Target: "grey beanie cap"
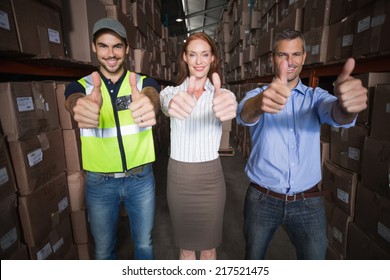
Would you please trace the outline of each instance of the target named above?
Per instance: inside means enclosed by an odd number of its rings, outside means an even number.
[[[113,31],[123,38],[127,41],[127,34],[125,29],[123,25],[118,21],[112,18],[102,18],[95,23],[93,29],[92,34],[93,38],[97,32],[103,29],[108,29]]]

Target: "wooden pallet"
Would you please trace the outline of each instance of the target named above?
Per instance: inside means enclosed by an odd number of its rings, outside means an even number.
[[[231,147],[227,148],[229,149],[219,149],[219,151],[218,151],[220,156],[234,156],[235,154],[235,149]]]

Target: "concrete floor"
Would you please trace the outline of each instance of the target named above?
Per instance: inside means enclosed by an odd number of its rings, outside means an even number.
[[[223,234],[223,242],[219,248],[217,248],[218,259],[223,260],[240,260],[244,259],[245,253],[245,241],[243,235],[243,207],[246,190],[249,182],[244,172],[245,160],[236,148],[234,156],[222,156],[221,160],[225,176],[227,191],[224,217]],[[178,248],[174,245],[173,236],[166,196],[166,174],[168,158],[168,149],[165,149],[157,155],[157,159],[154,165],[154,169],[156,184],[156,200],[155,223],[153,234],[155,251],[155,258],[158,260],[173,260],[178,259]],[[295,250],[283,228],[279,228],[272,240],[266,255],[266,259],[273,260],[281,260],[296,259]],[[117,249],[118,259],[133,259],[132,243],[129,231],[128,221],[127,217],[122,217],[118,229],[118,240]]]

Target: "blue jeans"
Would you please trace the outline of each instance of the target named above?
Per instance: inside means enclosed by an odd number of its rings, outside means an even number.
[[[152,236],[155,206],[155,183],[153,173],[152,164],[147,164],[142,172],[123,178],[115,178],[92,172],[87,172],[86,195],[86,199],[88,215],[91,233],[94,239],[95,245],[95,259],[116,259],[116,254],[117,226],[120,215],[120,205],[123,202],[128,214],[130,225],[131,236],[134,244],[135,259],[154,259]]]
[[[280,225],[284,224],[291,241],[296,249],[297,259],[308,260],[320,259],[323,260],[326,256],[327,239],[326,232],[326,220],[323,196],[307,198],[295,201],[285,202],[284,200],[267,195],[250,186],[247,191],[245,200],[244,213],[244,233],[246,241],[246,259],[264,259],[269,244],[275,232]]]

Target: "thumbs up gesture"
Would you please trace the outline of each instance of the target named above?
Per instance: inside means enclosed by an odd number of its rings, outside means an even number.
[[[236,114],[237,104],[236,100],[234,96],[230,91],[226,90],[221,90],[221,83],[219,75],[215,72],[212,76],[213,83],[214,87],[213,110],[216,116],[221,122],[235,118]]]
[[[168,109],[168,114],[172,117],[182,120],[188,117],[191,113],[193,109],[196,105],[196,100],[194,97],[195,88],[195,84],[196,78],[192,75],[189,80],[188,89],[187,87],[187,92],[183,91],[181,91],[172,98],[169,104]]]
[[[355,65],[355,61],[353,58],[349,58],[344,65],[342,71],[339,75],[334,83],[334,92],[344,113],[351,114],[355,115],[367,107],[367,89],[362,86],[361,80],[351,77],[351,74],[354,69]]]
[[[94,128],[98,127],[99,123],[100,108],[101,108],[103,101],[100,88],[101,84],[101,81],[99,73],[95,71],[92,75],[93,88],[90,94],[78,99],[75,106],[73,108],[74,118],[78,123],[79,128]]]
[[[147,87],[143,88],[141,92],[137,88],[136,74],[132,71],[129,76],[129,80],[132,91],[131,96],[132,100],[129,106],[131,113],[135,123],[140,127],[145,127],[152,126],[156,124],[156,111],[155,107],[158,106],[159,98],[157,92],[151,87]],[[157,102],[157,106],[153,102]]]
[[[287,76],[288,68],[288,64],[287,60],[282,60],[280,63],[278,72],[274,79],[267,89],[262,93],[262,97],[260,105],[260,109],[264,112],[275,114],[281,111],[284,107],[287,102],[291,92],[290,88],[288,86],[288,80]]]

